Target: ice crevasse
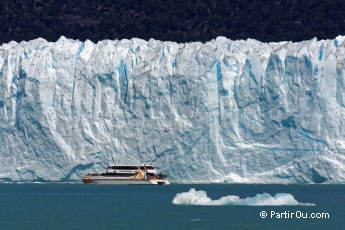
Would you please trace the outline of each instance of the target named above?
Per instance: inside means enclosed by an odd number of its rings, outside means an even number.
[[[205,183],[209,182],[230,183],[345,183],[345,46],[344,37],[340,36],[332,40],[312,40],[295,43],[291,42],[263,43],[252,39],[235,41],[222,37],[205,43],[197,42],[179,44],[154,40],[146,41],[134,38],[130,40],[103,40],[96,44],[88,40],[83,42],[62,37],[57,42],[48,42],[41,38],[26,42],[11,42],[0,46],[0,181],[78,181],[85,172],[101,172],[109,163],[134,164],[150,162],[167,174],[173,183]]]

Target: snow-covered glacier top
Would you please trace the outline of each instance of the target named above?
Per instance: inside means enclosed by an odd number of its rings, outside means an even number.
[[[79,180],[85,172],[101,172],[110,163],[133,164],[151,162],[170,177],[171,181],[179,183],[198,182],[263,183],[345,183],[345,57],[345,37],[340,36],[333,40],[268,43],[262,43],[252,39],[236,41],[221,37],[203,44],[199,42],[181,44],[154,40],[147,41],[136,39],[115,41],[105,40],[95,44],[90,41],[81,42],[62,37],[54,43],[41,39],[18,43],[12,42],[0,46],[0,181],[64,181]]]

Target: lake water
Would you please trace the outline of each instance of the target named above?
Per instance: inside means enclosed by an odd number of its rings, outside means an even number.
[[[222,185],[218,184],[204,185],[181,185],[159,186],[110,186],[71,184],[0,184],[0,230],[13,229],[47,229],[51,230],[60,229],[149,229],[343,229],[345,225],[345,185]],[[290,193],[299,203],[312,203],[316,206],[256,206],[230,205],[226,202],[216,206],[194,205],[177,205],[171,203],[177,193],[188,192],[192,187],[197,191],[205,191],[210,199],[215,200],[228,195],[235,195],[241,198],[254,197],[258,194],[268,193],[273,196],[277,193]],[[259,216],[264,210],[267,215],[266,219]]]

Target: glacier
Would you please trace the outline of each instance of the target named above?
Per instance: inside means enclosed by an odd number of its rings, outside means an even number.
[[[104,40],[96,44],[88,40],[83,42],[62,37],[57,42],[48,42],[42,38],[18,43],[13,41],[0,46],[0,182],[30,181],[80,181],[83,174],[90,172],[102,172],[109,163],[134,164],[150,162],[168,175],[171,182],[182,183],[345,183],[345,41],[345,37],[339,36],[331,40],[311,40],[294,43],[290,42],[263,43],[252,39],[233,41],[222,36],[205,43],[197,42],[185,43],[165,42],[152,39],[145,41],[140,39]]]

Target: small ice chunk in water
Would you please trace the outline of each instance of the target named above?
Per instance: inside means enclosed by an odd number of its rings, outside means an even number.
[[[315,204],[309,203],[301,203],[296,200],[291,194],[287,193],[278,193],[273,196],[267,193],[258,194],[253,197],[249,197],[241,199],[239,196],[231,195],[226,196],[219,198],[221,199],[213,200],[208,197],[206,192],[202,190],[198,191],[192,188],[187,192],[177,193],[172,202],[173,204],[180,205],[211,205],[215,206],[219,205],[229,205],[252,206],[315,206]]]

